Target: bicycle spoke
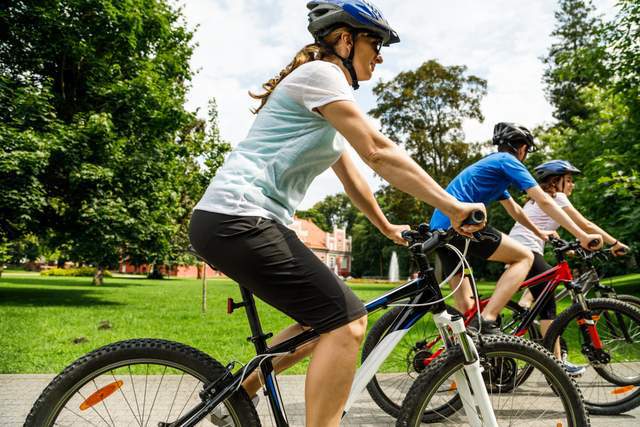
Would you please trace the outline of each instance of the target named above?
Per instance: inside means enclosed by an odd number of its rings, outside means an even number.
[[[115,424],[108,409],[106,405],[105,399],[102,399],[101,402],[105,409],[109,418],[110,419],[113,426],[115,426]],[[96,387],[96,391],[99,391],[99,389],[94,379],[93,382],[95,389]]]
[[[137,424],[141,427],[142,426],[135,413],[127,398],[122,389],[123,388],[119,388],[119,390],[122,396],[135,419]],[[116,378],[113,372],[114,371],[110,371],[112,377],[116,382]],[[133,381],[131,382],[132,386],[133,386]]]
[[[159,391],[163,381],[166,371],[167,367],[165,366],[156,391],[150,410],[149,414],[149,418],[145,424],[145,427],[146,427],[148,423],[151,418],[151,415],[153,411],[157,397]]]
[[[128,370],[131,383],[138,412],[138,414],[140,418],[140,426],[142,426],[143,418],[142,414],[140,412],[139,402],[138,401],[135,389],[135,383],[133,379],[131,370],[131,366],[128,366]]]
[[[180,387],[182,383],[182,381],[184,377],[184,373],[182,373],[182,374],[179,381],[177,389],[175,393],[168,412],[167,415],[167,417],[165,419],[165,423],[167,423],[172,410],[175,403],[175,401],[179,393]]]

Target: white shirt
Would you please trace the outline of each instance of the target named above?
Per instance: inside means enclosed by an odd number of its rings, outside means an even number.
[[[314,178],[327,169],[340,158],[345,148],[344,138],[336,136],[336,129],[314,109],[339,100],[355,101],[353,92],[342,70],[335,64],[318,59],[304,64],[295,69],[278,84],[257,116],[246,138],[235,147],[216,174],[195,209],[240,216],[260,216],[274,219],[284,224],[291,223],[293,214]]]
[[[533,200],[529,200],[523,207],[524,212],[535,226],[536,225],[540,230],[556,231],[560,225],[541,209]],[[544,253],[544,241],[538,237],[531,231],[519,223],[516,222],[509,234],[509,236],[533,251],[542,254]],[[556,204],[561,208],[572,206],[566,194],[558,191],[553,198]]]

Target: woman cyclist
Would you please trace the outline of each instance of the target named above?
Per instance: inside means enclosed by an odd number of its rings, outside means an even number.
[[[461,225],[474,209],[485,210],[481,204],[460,203],[448,194],[397,145],[377,131],[356,105],[351,87],[357,90],[359,81],[370,80],[376,65],[383,63],[379,48],[399,42],[399,37],[375,6],[363,0],[324,0],[309,2],[309,30],[316,41],[304,47],[280,74],[263,85],[264,93],[251,95],[260,101],[255,121],[246,138],[235,147],[219,170],[194,210],[190,226],[190,241],[201,256],[260,298],[293,318],[298,323],[286,329],[273,339],[273,345],[312,326],[321,334],[318,340],[293,354],[273,360],[275,371],[282,371],[307,355],[313,354],[305,379],[306,426],[338,426],[353,378],[358,350],[366,329],[366,311],[362,303],[344,283],[306,247],[285,224],[290,222],[311,181],[331,166],[353,202],[383,234],[397,243],[402,243],[401,232],[408,227],[390,224],[378,206],[371,191],[345,150],[343,140],[334,136],[340,132],[369,166],[392,185],[441,210],[450,218],[455,229],[465,235],[482,227]],[[254,396],[261,386],[257,373],[242,384],[249,396]]]
[[[572,205],[568,198],[572,193],[575,186],[573,176],[581,172],[569,162],[564,160],[552,160],[541,164],[534,169],[535,176],[541,188],[550,195],[556,204],[565,211],[570,218],[583,230],[588,233],[596,233],[602,235],[605,243],[611,245],[611,251],[614,256],[621,255],[628,251],[628,247],[607,233],[601,228],[588,220],[576,209]],[[534,255],[534,262],[526,279],[539,275],[552,267],[544,259],[544,241],[533,234],[530,230],[517,222],[510,232],[509,236],[531,250]],[[540,208],[533,200],[528,200],[523,208],[525,214],[538,228],[551,231],[557,230],[560,225]],[[556,301],[552,298],[546,303],[541,312],[540,317],[541,330],[544,336],[556,315]],[[539,296],[543,289],[543,285],[532,287],[531,292],[525,291],[519,303],[521,306],[528,307],[532,304],[533,300]],[[573,365],[564,360],[567,371],[574,376],[582,374],[586,368]],[[556,356],[561,360],[561,354],[558,342],[555,349]]]

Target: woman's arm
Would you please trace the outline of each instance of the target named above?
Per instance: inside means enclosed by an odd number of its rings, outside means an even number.
[[[576,209],[572,206],[565,206],[563,209],[571,219],[575,222],[577,226],[588,232],[602,234],[605,243],[612,245],[611,252],[615,255],[622,255],[630,250],[627,246],[620,242],[597,225],[587,219]]]
[[[527,190],[529,197],[539,204],[540,208],[566,230],[578,239],[583,247],[590,250],[595,250],[602,247],[603,240],[601,235],[597,234],[588,234],[575,224],[573,220],[554,202],[552,198],[537,185]],[[595,247],[591,247],[589,244],[594,240],[598,240],[599,244]]]
[[[377,202],[368,184],[358,171],[349,154],[345,151],[336,163],[332,167],[334,171],[342,183],[346,193],[353,203],[369,220],[380,232],[398,244],[406,245],[406,241],[401,236],[401,232],[410,228],[407,224],[402,226],[391,224],[387,219]]]
[[[486,210],[483,204],[477,203],[462,203],[449,194],[432,179],[427,173],[393,142],[376,130],[359,109],[356,104],[350,101],[336,101],[320,107],[319,111],[332,125],[339,132],[346,138],[367,165],[381,176],[393,186],[439,209],[450,218],[455,230],[467,235],[472,232],[480,229],[485,225],[475,226],[462,226],[462,222],[476,210],[481,210],[486,214]]]
[[[538,237],[544,241],[547,241],[550,235],[556,235],[558,234],[553,231],[540,230],[530,219],[525,213],[521,206],[514,201],[512,197],[501,201],[500,202],[501,204],[506,211],[514,220],[530,230]]]

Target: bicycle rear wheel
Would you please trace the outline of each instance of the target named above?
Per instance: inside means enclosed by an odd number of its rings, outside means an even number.
[[[158,339],[134,339],[108,345],[83,356],[68,367],[47,386],[35,403],[25,422],[26,427],[47,427],[55,425],[119,426],[157,426],[159,422],[171,422],[201,402],[199,393],[204,385],[218,378],[226,372],[224,367],[206,354],[186,345]],[[260,422],[254,406],[244,391],[240,389],[215,409],[199,426],[259,426]]]
[[[484,370],[483,374],[493,409],[499,426],[559,426],[582,427],[589,426],[589,419],[582,402],[581,395],[575,384],[549,352],[539,345],[517,337],[503,336],[488,336],[482,338],[482,346],[478,348]],[[397,426],[419,426],[425,423],[438,426],[468,425],[469,420],[464,410],[454,375],[464,369],[465,360],[460,348],[456,346],[439,357],[417,378],[408,392],[402,406]],[[513,369],[527,365],[532,371],[527,382],[516,387],[517,376]]]
[[[594,339],[582,329],[587,327],[583,322],[590,319],[579,304],[574,304],[561,314],[550,327],[545,339],[545,347],[550,348],[558,337],[566,349],[568,361],[574,364],[587,366],[586,373],[576,380],[584,395],[586,408],[593,414],[606,415],[620,414],[640,406],[640,310],[619,300],[602,298],[585,300],[595,323],[594,327],[602,344],[602,350],[598,351],[594,345]]]

